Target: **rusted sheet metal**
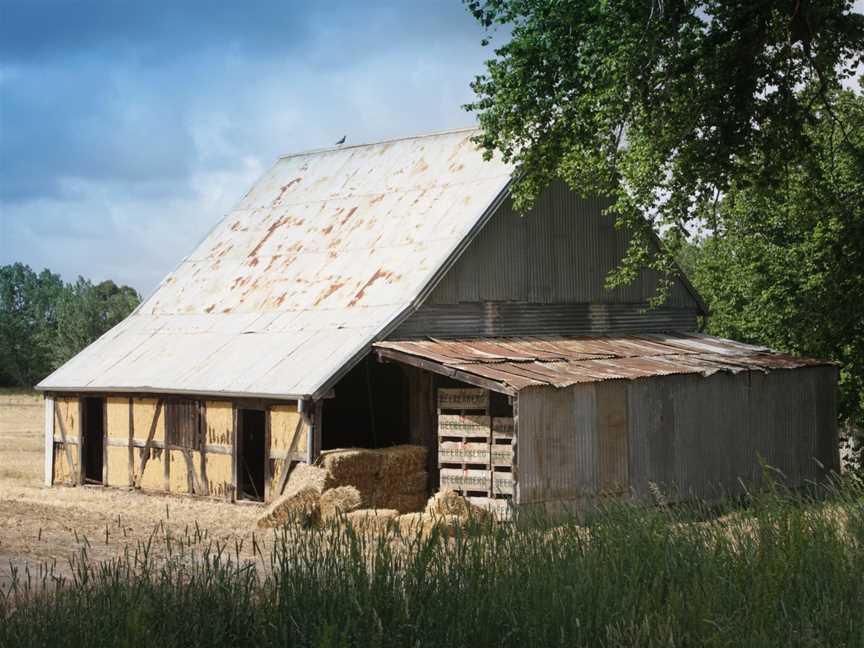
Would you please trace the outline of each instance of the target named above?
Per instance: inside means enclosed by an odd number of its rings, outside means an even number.
[[[576,384],[618,379],[630,380],[647,377],[681,374],[699,374],[706,376],[719,372],[765,371],[832,364],[827,361],[778,353],[766,348],[700,334],[643,334],[639,335],[571,338],[511,338],[492,340],[435,340],[380,341],[374,347],[407,356],[424,358],[445,367],[498,382],[512,389],[546,385],[561,388]]]
[[[417,306],[504,195],[512,168],[496,160],[486,162],[471,141],[474,131],[465,130],[352,147],[342,147],[282,157],[227,216],[131,316],[39,384],[43,390],[141,391],[296,398],[311,395]]]

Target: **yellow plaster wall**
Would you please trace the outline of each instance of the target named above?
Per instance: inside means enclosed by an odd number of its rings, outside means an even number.
[[[185,494],[190,494],[188,483],[188,469],[186,460],[183,451],[179,450],[170,450],[170,490],[172,493]],[[195,469],[194,457],[193,459],[193,472]],[[195,479],[193,474],[193,489]]]
[[[129,398],[109,397],[106,400],[107,417],[106,421],[107,425],[107,436],[115,438],[128,440],[129,426]]]
[[[79,416],[79,403],[77,398],[73,397],[59,397],[55,399],[55,407],[60,417],[64,421],[66,434],[70,437],[76,438],[80,435]],[[55,441],[62,441],[60,426],[55,417],[54,434]]]
[[[128,447],[109,446],[107,448],[107,483],[109,486],[122,487],[126,487],[130,486],[129,477],[128,452]]]
[[[232,462],[230,455],[208,453],[206,456],[206,466],[210,496],[229,498],[232,496],[233,490]]]
[[[295,448],[296,452],[306,452],[307,446],[307,427],[304,422],[297,431],[297,424],[301,417],[296,404],[272,406],[270,410],[271,432],[271,451],[288,451],[294,439],[295,429],[299,435]]]
[[[164,450],[157,448],[150,449],[151,454],[139,483],[142,490],[159,491],[164,491],[164,470],[163,461],[165,454]],[[144,451],[144,448],[136,448],[135,455],[135,470],[137,471],[140,464],[141,456]]]
[[[220,401],[207,401],[205,405],[206,411],[206,422],[207,426],[206,443],[209,445],[216,445],[230,447],[232,443],[233,419],[233,408],[232,403]]]
[[[62,443],[54,443],[54,449],[53,472],[53,483],[58,484],[72,484],[71,475],[67,459],[67,454]],[[73,457],[73,461],[77,463],[78,459],[78,446],[74,444],[69,444]]]
[[[136,398],[133,401],[133,413],[134,439],[146,443],[156,408],[157,399]],[[164,407],[161,411],[153,439],[159,442],[163,442],[165,437],[164,412]]]

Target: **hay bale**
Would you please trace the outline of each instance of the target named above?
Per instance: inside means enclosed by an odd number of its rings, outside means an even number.
[[[355,480],[364,478],[369,479],[377,476],[381,468],[382,456],[379,451],[370,449],[358,449],[339,449],[327,451],[321,454],[319,461],[320,467],[326,471],[335,485],[353,485]]]
[[[381,459],[380,469],[382,476],[398,475],[403,476],[413,473],[425,471],[427,459],[427,450],[424,446],[410,445],[399,445],[380,449]]]
[[[386,473],[382,471],[377,483],[378,490],[388,493],[401,493],[405,494],[424,493],[428,493],[428,473],[424,470],[407,473]]]
[[[281,497],[271,504],[257,522],[258,528],[278,527],[290,522],[298,522],[302,524],[313,524],[317,522],[320,511],[320,492],[313,487],[307,486],[294,493]]]
[[[347,514],[347,518],[352,525],[358,530],[379,531],[387,530],[400,514],[396,509],[358,509]]]
[[[288,478],[283,494],[285,496],[290,496],[308,488],[312,488],[320,494],[327,488],[328,475],[326,470],[302,462],[295,465]]]
[[[465,520],[455,515],[438,515],[427,513],[411,513],[398,516],[397,521],[400,534],[403,538],[408,539],[419,536],[425,538],[435,532],[444,537],[453,537],[459,528],[463,525]]]
[[[427,501],[425,490],[417,493],[390,493],[382,495],[379,501],[379,505],[385,508],[390,508],[398,510],[402,514],[417,512],[422,512]]]
[[[465,498],[449,488],[434,494],[428,501],[425,508],[425,512],[429,514],[440,516],[454,515],[463,519],[473,519],[477,521],[483,521],[491,519],[492,513],[471,503]]]
[[[325,490],[320,497],[320,512],[322,520],[330,520],[360,508],[362,501],[361,495],[357,488],[350,486],[341,486],[336,488]]]
[[[400,534],[407,537],[423,533],[424,523],[424,513],[415,512],[401,515],[396,520]]]

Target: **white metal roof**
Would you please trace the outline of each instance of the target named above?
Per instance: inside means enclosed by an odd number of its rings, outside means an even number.
[[[457,257],[503,197],[513,169],[497,160],[485,161],[471,140],[476,131],[469,129],[365,145],[334,148],[283,157],[134,313],[39,384],[42,390],[153,392],[294,398],[318,394],[416,306]]]

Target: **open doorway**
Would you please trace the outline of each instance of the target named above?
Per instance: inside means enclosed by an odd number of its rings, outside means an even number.
[[[104,449],[104,399],[100,397],[83,397],[81,403],[81,423],[84,483],[103,484]]]
[[[264,501],[265,449],[265,414],[264,410],[248,409],[240,409],[238,418],[239,428],[238,469],[239,498],[242,499]]]
[[[410,443],[409,396],[408,380],[401,366],[395,363],[379,363],[370,354],[347,373],[335,386],[333,398],[326,399],[323,404],[322,449],[353,447],[374,448]]]

